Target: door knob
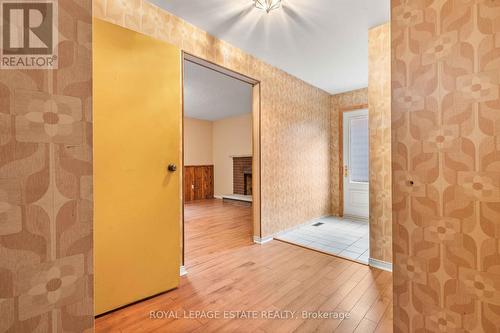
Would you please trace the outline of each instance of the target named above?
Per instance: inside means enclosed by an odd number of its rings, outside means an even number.
[[[169,164],[167,169],[168,169],[169,172],[173,172],[177,171],[177,166],[174,164]]]

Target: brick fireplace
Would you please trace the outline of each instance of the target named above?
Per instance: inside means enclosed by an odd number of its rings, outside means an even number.
[[[233,190],[234,194],[248,195],[252,195],[252,157],[233,157]]]

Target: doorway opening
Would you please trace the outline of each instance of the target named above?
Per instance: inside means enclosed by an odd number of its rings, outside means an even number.
[[[367,265],[370,259],[369,240],[369,181],[370,177],[369,170],[369,121],[368,108],[343,110],[339,115],[340,131],[339,135],[341,163],[340,177],[342,210],[340,217],[334,216],[324,217],[308,222],[297,228],[278,235],[279,240],[295,244],[362,263]]]
[[[183,266],[180,273],[208,260],[221,252],[235,247],[246,246],[253,243],[254,235],[260,234],[260,85],[258,81],[188,54],[184,52],[183,59],[183,213]]]

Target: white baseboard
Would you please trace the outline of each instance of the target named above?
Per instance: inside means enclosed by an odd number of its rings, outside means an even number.
[[[216,199],[220,199],[221,200],[224,198],[220,195],[214,195],[215,200]]]
[[[256,236],[254,236],[253,239],[254,239],[254,243],[259,244],[261,245],[269,242],[273,240],[274,239],[273,236],[268,236],[263,238]]]
[[[383,261],[377,259],[369,258],[369,265],[372,267],[380,269],[385,271],[392,272],[392,263]]]
[[[186,270],[185,266],[180,266],[180,276],[184,276],[188,274],[187,270]]]

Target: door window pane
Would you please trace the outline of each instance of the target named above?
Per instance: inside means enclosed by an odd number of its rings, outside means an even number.
[[[368,118],[364,117],[365,118],[358,118],[350,120],[350,179],[354,182],[369,182],[369,151]]]

